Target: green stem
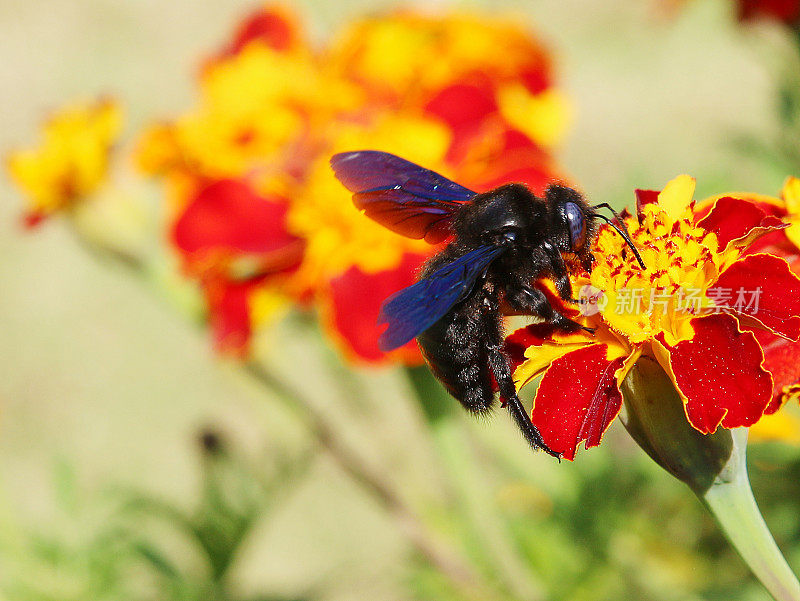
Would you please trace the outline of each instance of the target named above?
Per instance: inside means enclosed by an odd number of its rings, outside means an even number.
[[[342,441],[322,412],[298,390],[280,379],[262,364],[255,360],[243,364],[242,371],[252,377],[276,395],[308,428],[322,447],[326,449],[343,470],[386,509],[394,518],[416,551],[423,557],[466,599],[477,601],[501,601],[499,597],[458,553],[453,550],[435,533],[425,523],[394,486],[393,482]]]
[[[734,443],[733,453],[726,467],[705,494],[700,497],[734,547],[756,576],[777,601],[800,601],[800,584],[781,553],[761,515],[752,493],[746,468],[746,453],[747,429],[739,428],[731,431]]]
[[[469,418],[426,367],[407,368],[408,376],[437,448],[439,458],[443,461],[457,501],[451,512],[461,521],[462,530],[468,537],[467,543],[478,564],[488,567],[513,597],[530,601],[545,599],[543,588],[535,579],[506,536],[506,526],[496,512],[496,503],[491,487],[486,486],[486,478],[476,472],[477,454],[465,431],[465,421]]]
[[[713,434],[704,435],[691,427],[686,417],[683,402],[671,380],[652,357],[642,356],[621,385],[627,413],[622,423],[641,448],[669,473],[689,486],[715,518],[723,532],[751,570],[777,601],[800,601],[800,585],[780,552],[759,511],[750,488],[746,464],[747,431],[745,427],[730,430],[719,427]]]

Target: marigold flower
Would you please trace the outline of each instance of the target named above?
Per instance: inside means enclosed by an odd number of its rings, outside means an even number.
[[[647,266],[642,271],[620,237],[607,227],[602,228],[596,243],[597,264],[590,276],[579,278],[578,285],[600,293],[596,314],[582,317],[588,325],[598,328],[596,334],[558,332],[547,324],[535,324],[514,333],[507,343],[518,364],[514,377],[521,387],[542,374],[531,417],[549,446],[571,460],[581,440],[587,448],[597,445],[622,406],[620,384],[641,355],[656,360],[670,377],[683,402],[688,423],[701,433],[713,433],[720,425],[726,428],[753,425],[767,410],[773,397],[773,375],[763,367],[764,352],[755,332],[763,330],[794,341],[800,339],[800,281],[784,258],[763,253],[746,254],[746,250],[757,237],[786,228],[786,222],[753,207],[752,203],[733,195],[719,196],[702,216],[693,202],[694,179],[683,175],[670,182],[662,192],[638,191],[637,216],[626,216],[625,223]]]
[[[281,217],[263,231],[304,243],[295,266],[276,277],[262,278],[244,294],[248,302],[210,304],[211,314],[233,304],[240,310],[234,318],[216,321],[239,324],[234,330],[250,333],[282,298],[318,308],[326,332],[350,359],[372,363],[386,361],[420,362],[421,356],[413,343],[387,356],[377,348],[379,306],[388,295],[412,283],[420,267],[438,248],[393,233],[360,215],[349,194],[335,179],[328,163],[331,154],[356,148],[374,148],[395,153],[445,174],[479,191],[510,181],[523,181],[539,192],[560,174],[545,148],[557,141],[566,122],[567,104],[551,84],[549,58],[525,30],[506,22],[461,15],[440,17],[399,14],[365,20],[350,27],[328,48],[315,52],[300,29],[299,20],[283,7],[267,6],[249,17],[228,44],[205,64],[200,74],[200,95],[195,107],[171,122],[155,124],[140,141],[137,161],[146,172],[165,176],[171,195],[175,221],[197,203],[198,192],[225,181],[226,195],[238,181],[262,199],[284,198]],[[208,288],[208,274],[213,272],[216,291],[226,279],[242,250],[236,247],[205,255],[199,272],[196,257],[186,261],[188,270]],[[204,194],[204,202],[218,203],[214,215],[232,232],[244,219],[237,215],[226,216],[225,194]],[[250,224],[261,223],[264,216],[252,213]]]
[[[13,151],[7,158],[7,168],[11,177],[26,197],[27,203],[26,223],[33,226],[52,213],[70,208],[79,200],[95,191],[107,178],[111,150],[120,133],[122,122],[122,108],[111,98],[102,98],[91,102],[77,103],[64,107],[53,114],[42,127],[40,144],[36,147]]]

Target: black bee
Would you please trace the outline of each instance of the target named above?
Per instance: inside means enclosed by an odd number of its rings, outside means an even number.
[[[454,236],[444,249],[427,262],[415,284],[392,295],[383,304],[378,323],[389,323],[378,344],[385,352],[399,347],[416,337],[422,353],[436,377],[467,410],[477,414],[488,414],[494,405],[493,376],[505,405],[529,444],[559,458],[559,454],[547,447],[517,395],[505,350],[501,309],[537,316],[563,330],[572,331],[583,327],[554,309],[543,292],[533,285],[538,278],[551,278],[561,299],[575,304],[570,278],[580,267],[591,272],[593,259],[590,248],[595,236],[597,217],[606,221],[622,235],[643,268],[641,257],[627,234],[595,210],[606,207],[617,217],[606,203],[590,207],[575,189],[552,184],[541,199],[535,196],[524,184],[510,183],[480,195],[440,175],[391,154],[375,151],[359,151],[336,154],[330,161],[337,178],[353,194],[354,205],[383,226],[402,235],[436,244]]]

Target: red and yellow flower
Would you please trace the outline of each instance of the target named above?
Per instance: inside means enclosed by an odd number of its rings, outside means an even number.
[[[775,376],[767,369],[760,331],[792,341],[800,340],[800,280],[783,257],[750,250],[757,239],[787,228],[787,224],[741,195],[725,195],[696,207],[693,199],[694,179],[680,175],[660,192],[638,191],[637,216],[626,216],[625,223],[647,266],[642,270],[620,237],[608,227],[601,228],[596,244],[597,264],[591,275],[575,282],[602,293],[596,314],[580,318],[597,329],[596,334],[558,332],[547,324],[535,324],[514,333],[507,342],[518,364],[514,377],[521,387],[542,375],[531,416],[549,446],[572,460],[580,443],[595,447],[622,407],[621,383],[632,366],[644,355],[656,360],[670,377],[683,401],[687,420],[698,432],[712,433],[720,426],[727,428],[753,425],[767,412],[779,408],[784,389],[774,396]]]
[[[349,193],[334,179],[327,160],[336,152],[369,147],[399,154],[480,191],[511,180],[526,182],[539,192],[559,173],[546,149],[560,138],[568,116],[567,102],[551,85],[549,57],[525,30],[507,22],[462,15],[439,17],[398,14],[365,20],[346,29],[329,47],[315,52],[299,27],[299,21],[287,8],[268,6],[245,21],[231,41],[202,67],[197,106],[173,121],[153,126],[140,143],[138,159],[145,171],[166,177],[170,192],[175,246],[191,274],[204,288],[220,348],[245,354],[250,335],[282,301],[317,307],[327,333],[349,358],[362,362],[421,361],[414,343],[387,356],[378,349],[377,315],[384,298],[413,282],[418,269],[436,248],[419,241],[405,239],[368,220],[353,207]],[[258,266],[244,282],[233,266],[255,262]],[[192,245],[180,242],[176,232],[192,222]],[[243,239],[257,234],[270,238],[253,250]],[[217,225],[206,227],[201,223],[212,213]],[[224,242],[214,236],[224,230]]]
[[[28,225],[34,225],[53,213],[71,208],[77,202],[97,190],[106,180],[109,169],[109,160],[112,148],[119,136],[122,125],[122,108],[111,98],[102,98],[94,101],[78,103],[64,107],[53,114],[43,125],[40,144],[33,148],[14,151],[7,158],[7,168],[11,177],[25,196],[27,207],[25,219]]]
[[[207,302],[210,324],[217,350],[229,355],[243,355],[247,352],[252,331],[252,296],[269,284],[272,302],[281,297],[282,285],[298,265],[304,249],[304,240],[290,234],[286,227],[287,200],[275,194],[261,195],[243,180],[221,179],[200,186],[173,225],[171,233],[172,242],[181,254],[186,273],[198,281]]]

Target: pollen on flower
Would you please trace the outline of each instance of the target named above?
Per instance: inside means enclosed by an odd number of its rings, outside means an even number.
[[[785,258],[752,248],[753,241],[766,240],[766,244],[780,244],[788,223],[780,218],[781,201],[740,193],[726,194],[697,203],[693,201],[694,179],[681,175],[659,192],[637,190],[637,211],[622,223],[646,265],[642,269],[625,240],[608,226],[600,229],[593,252],[598,261],[586,283],[593,296],[601,291],[603,300],[594,305],[599,314],[586,314],[587,324],[596,329],[593,337],[582,333],[583,341],[578,345],[553,328],[535,324],[514,333],[507,340],[517,366],[514,379],[522,385],[542,374],[534,401],[532,419],[549,447],[571,460],[581,442],[593,447],[620,409],[620,387],[641,357],[666,375],[681,398],[687,420],[694,429],[706,435],[721,427],[753,426],[762,416],[776,412],[786,400],[799,398],[796,359],[800,337],[800,281]],[[590,352],[603,368],[586,380],[573,377],[586,366]],[[603,411],[598,408],[598,399],[605,399]],[[604,346],[615,353],[600,354]],[[614,372],[615,382],[607,377]]]
[[[714,308],[714,302],[706,296],[706,291],[716,280],[720,272],[736,253],[720,252],[716,235],[697,225],[690,204],[673,219],[656,202],[642,206],[639,218],[629,217],[625,219],[625,225],[645,264],[645,270],[641,268],[623,239],[611,227],[602,228],[597,240],[598,256],[602,257],[591,276],[591,284],[604,291],[611,301],[603,308],[603,316],[612,328],[628,337],[631,342],[643,342],[659,332],[666,332],[671,343],[692,335],[688,328],[688,321],[700,313]]]

